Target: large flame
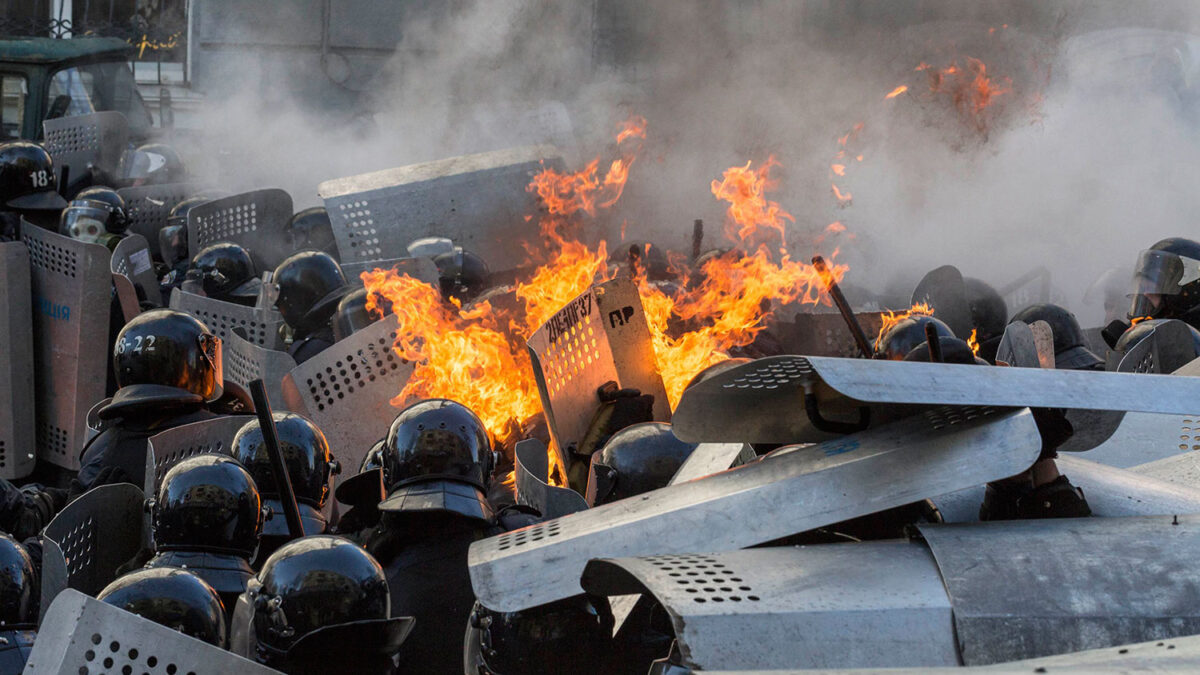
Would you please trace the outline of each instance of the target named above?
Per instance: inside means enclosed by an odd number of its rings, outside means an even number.
[[[765,229],[778,233],[781,247],[786,245],[785,221],[794,222],[794,217],[774,201],[765,198],[765,194],[777,185],[770,177],[770,169],[781,165],[772,154],[760,168],[751,171],[751,161],[744,166],[725,169],[721,180],[712,180],[711,191],[717,198],[730,203],[725,233],[731,241],[745,241]]]
[[[874,344],[875,350],[879,350],[883,339],[887,332],[895,325],[901,321],[914,315],[933,316],[935,310],[926,303],[915,303],[907,310],[899,313],[890,311],[882,316],[882,324]]]

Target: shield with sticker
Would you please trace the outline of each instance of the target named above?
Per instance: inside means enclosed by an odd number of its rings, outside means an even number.
[[[326,181],[317,187],[331,220],[341,262],[350,265],[408,257],[407,245],[423,237],[446,237],[486,260],[493,273],[508,272],[524,264],[529,256],[525,245],[540,242],[539,229],[527,220],[538,211],[536,196],[526,190],[534,175],[546,168],[564,170],[558,150],[551,146],[530,146],[451,158]],[[588,242],[597,238],[598,233],[580,232],[577,239]]]
[[[268,188],[227,196],[197,205],[188,212],[188,249],[193,255],[209,245],[225,242],[237,243],[248,251],[259,273],[272,270],[285,258],[292,253],[287,232],[287,226],[293,214],[293,204],[290,195],[282,189]]]
[[[79,452],[87,435],[86,426],[87,413],[94,404],[105,397],[107,358],[96,358],[97,345],[107,345],[112,287],[109,250],[102,245],[81,242],[23,222],[22,240],[29,250],[31,275],[34,361],[34,394],[36,402],[36,453],[41,460],[72,470],[79,469]]]
[[[114,111],[103,111],[94,113],[61,117],[43,121],[44,145],[59,170],[67,166],[69,182],[77,182],[93,168],[113,176],[118,170],[129,139],[128,121],[122,113]]]
[[[569,468],[568,449],[579,444],[587,432],[593,416],[601,403],[596,391],[604,384],[615,381],[620,388],[633,389],[654,397],[653,418],[658,421],[670,421],[670,409],[661,377],[658,373],[649,330],[637,288],[632,279],[618,278],[589,288],[554,315],[528,339],[527,343],[542,404],[556,451],[560,471],[565,476]]]
[[[126,322],[141,311],[141,298],[156,307],[163,305],[159,283],[154,271],[151,251],[145,238],[136,234],[130,234],[122,239],[113,249],[110,261],[110,269],[113,276],[113,281]]]
[[[129,232],[143,236],[149,243],[153,252],[157,252],[159,231],[168,224],[168,217],[171,210],[178,203],[199,193],[204,187],[191,183],[167,183],[118,189],[118,194],[125,200],[126,214],[130,222]]]
[[[31,324],[31,272],[29,251],[23,242],[2,242],[0,246],[0,478],[14,479],[26,476],[33,470],[35,458],[35,417],[34,398],[29,395],[34,389],[34,351]]]
[[[203,322],[214,333],[224,340],[229,340],[234,328],[240,329],[242,338],[255,345],[269,349],[283,349],[284,343],[280,328],[284,323],[282,316],[275,308],[249,307],[186,292],[179,289],[173,289],[170,300],[170,307],[190,314]]]
[[[346,467],[358,467],[374,443],[385,435],[400,409],[389,403],[403,391],[414,366],[397,356],[393,349],[398,329],[394,320],[382,320],[356,332],[296,367],[284,377],[281,387],[285,409],[304,415],[322,430],[340,464]]]

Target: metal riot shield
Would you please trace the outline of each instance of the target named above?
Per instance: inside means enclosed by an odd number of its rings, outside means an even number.
[[[1200,490],[1200,453],[1191,452],[1184,454],[1180,454],[1133,467],[1129,470],[1135,473],[1191,489]]]
[[[356,332],[300,365],[284,376],[281,387],[285,409],[302,414],[313,422],[324,432],[333,453],[343,467],[358,467],[374,443],[385,435],[404,401],[393,401],[404,389],[414,366],[401,359],[393,350],[397,328],[395,321],[384,319]]]
[[[933,554],[953,607],[954,629],[964,665],[983,665],[1156,639],[1161,639],[1200,633],[1200,572],[1194,563],[1200,555],[1200,515],[1121,518],[1053,519],[972,524],[918,525]]]
[[[1168,373],[1177,371],[1196,359],[1192,330],[1186,323],[1178,320],[1170,320],[1154,326],[1147,335],[1124,353],[1109,351],[1106,369],[1111,370],[1116,369],[1123,372]],[[1136,365],[1129,365],[1131,361]]]
[[[276,405],[282,405],[284,400],[282,386],[283,377],[297,366],[294,360],[287,352],[262,347],[244,338],[245,331],[239,326],[233,329],[224,343],[225,377],[249,392],[249,382],[258,379],[263,379],[270,400]]]
[[[951,605],[930,552],[921,544],[893,541],[862,544],[767,548],[740,551],[594,560],[586,564],[581,584],[589,593],[603,595],[651,593],[670,619],[682,667],[698,670],[749,670],[955,666],[958,662]]]
[[[1014,313],[1033,304],[1042,303],[1047,303],[1051,301],[1051,280],[1049,270],[1044,267],[1038,267],[1016,279],[1012,282],[998,289],[999,294],[1003,297],[1010,313]]]
[[[185,199],[198,193],[202,188],[194,183],[170,183],[122,188],[117,192],[125,201],[127,215],[130,221],[130,232],[144,237],[150,245],[152,252],[157,252],[159,231],[166,226],[169,213],[174,206]]]
[[[723,471],[756,460],[756,453],[749,444],[739,443],[702,443],[697,445],[672,478],[669,484],[677,484]]]
[[[111,261],[111,273],[127,278],[131,286],[140,288],[145,299],[157,307],[163,305],[158,278],[154,270],[152,256],[148,241],[141,235],[131,234],[120,240],[112,252]]]
[[[692,442],[789,443],[819,441],[866,421],[901,416],[930,405],[1021,407],[1039,407],[1185,414],[1194,409],[1200,390],[1199,378],[1090,371],[1048,370],[1037,368],[967,367],[950,364],[816,357],[780,356],[763,358],[727,370],[686,390],[673,416],[673,431],[679,438]]]
[[[0,242],[0,478],[15,479],[27,476],[34,469],[35,455],[35,411],[33,397],[29,395],[34,389],[34,355],[31,325],[31,277],[29,252],[25,244],[18,242]]]
[[[568,475],[567,449],[581,441],[600,402],[596,392],[606,382],[615,381],[623,388],[633,388],[654,396],[653,418],[658,421],[670,421],[670,410],[664,386],[658,372],[649,329],[636,285],[629,278],[619,278],[592,287],[566,305],[527,340],[540,397],[563,475]]]
[[[524,245],[539,240],[540,234],[532,224],[522,233],[518,227],[537,211],[536,196],[526,190],[533,176],[545,168],[563,170],[563,163],[556,148],[543,145],[468,155],[327,181],[317,186],[331,219],[339,255],[344,265],[408,257],[407,245],[420,237],[443,236],[486,259],[493,273],[510,272],[529,258]],[[598,233],[580,233],[579,239],[588,243],[598,238]]]
[[[88,412],[86,418],[86,430],[85,445],[98,435],[102,429],[103,422],[99,417],[99,411],[111,402],[111,397],[102,400],[95,404]]]
[[[201,320],[206,326],[225,341],[229,341],[235,327],[243,330],[243,338],[256,345],[269,349],[284,349],[284,342],[279,329],[284,323],[282,316],[275,308],[265,308],[251,307],[209,298],[175,289],[171,293],[170,308],[186,312]]]
[[[588,559],[741,548],[1019,473],[1034,463],[1042,445],[1030,412],[977,409],[956,413],[942,409],[826,443],[782,452],[740,467],[590,509],[474,543],[468,557],[473,588],[482,605],[500,611],[516,611],[580,594],[579,578]]]
[[[36,408],[36,443],[38,458],[72,471],[79,469],[79,454],[86,436],[86,417],[91,406],[104,397],[108,356],[99,346],[108,344],[109,317],[112,288],[109,251],[103,246],[81,242],[23,222],[22,239],[29,250],[31,267]]]
[[[343,272],[350,283],[357,285],[362,285],[361,272],[377,269],[392,269],[398,273],[424,282],[437,288],[439,277],[438,270],[432,259],[422,257],[414,258],[410,257],[396,259],[347,263],[342,265]]]
[[[837,313],[812,313],[798,312],[791,322],[780,321],[773,324],[771,328],[780,341],[787,353],[855,358],[860,356],[860,351],[842,316]],[[855,313],[856,318],[869,340],[877,335],[882,327],[882,313],[878,312]]]
[[[76,181],[87,174],[93,167],[113,176],[118,170],[129,139],[128,121],[122,113],[113,110],[82,115],[67,116],[43,121],[44,139],[43,144],[58,168],[69,167],[69,179]]]
[[[925,275],[914,290],[912,297],[912,304],[924,303],[934,309],[934,315],[949,326],[956,336],[965,339],[970,335],[973,327],[972,316],[961,271],[951,265],[945,265],[931,271]]]
[[[292,252],[286,230],[293,212],[293,203],[289,194],[282,189],[268,188],[228,196],[197,205],[188,212],[188,249],[193,255],[209,245],[224,242],[231,242],[246,248],[259,272],[272,270]]]
[[[517,443],[515,447],[515,482],[517,503],[536,509],[545,518],[555,518],[587,509],[588,505],[583,496],[569,488],[553,486],[549,484],[549,460],[548,449],[544,443],[537,439],[527,439]]]
[[[226,675],[230,673],[253,675],[279,675],[276,671],[222,649],[78,592],[67,589],[46,612],[24,671],[25,675],[61,675],[67,673],[157,673],[203,675]]]
[[[1093,462],[1079,456],[1062,456],[1055,460],[1060,471],[1069,476],[1074,484],[1082,487],[1090,507],[1095,515],[1105,517],[1156,515],[1169,515],[1179,513],[1200,513],[1200,486],[1164,480],[1138,471],[1117,468]]]
[[[1106,447],[1102,452],[1107,453],[1114,449],[1119,453],[1131,452],[1133,447],[1126,445],[1115,446],[1108,442],[1123,424],[1128,413],[1112,411],[1071,409],[1067,411],[1066,416],[1073,429],[1072,437],[1057,449],[1062,452],[1099,451]],[[1154,358],[1152,354],[1156,342],[1153,332],[1131,349],[1116,367],[1116,372],[1157,372]],[[1128,416],[1177,419],[1175,416],[1166,416],[1143,413],[1130,413]],[[1093,454],[1088,456],[1090,460],[1110,463]],[[1178,370],[1173,374],[1182,374]]]
[[[43,532],[43,556],[41,580],[41,610],[44,614],[57,594],[68,587],[92,595],[96,594],[117,577],[117,569],[135,556],[142,547],[145,494],[141,489],[129,482],[100,486],[88,491],[70,503],[48,523]]]
[[[224,416],[171,428],[150,437],[148,458],[152,465],[148,466],[144,479],[144,488],[147,495],[155,495],[163,477],[171,468],[183,460],[196,455],[210,453],[230,455],[232,440],[243,425],[257,418],[249,415]]]
[[[1030,326],[1022,321],[1014,321],[1007,326],[997,348],[996,360],[1013,367],[1030,368],[1037,368],[1041,367],[1035,336]]]

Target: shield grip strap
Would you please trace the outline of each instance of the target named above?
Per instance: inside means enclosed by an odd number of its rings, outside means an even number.
[[[870,409],[865,406],[859,407],[859,419],[858,423],[842,422],[827,419],[822,416],[816,396],[811,390],[806,390],[804,397],[805,410],[810,423],[818,430],[829,433],[846,434],[855,433],[864,430],[869,426],[870,416]]]

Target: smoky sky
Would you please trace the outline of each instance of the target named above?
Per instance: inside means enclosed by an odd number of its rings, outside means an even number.
[[[205,166],[212,179],[233,190],[278,186],[290,191],[298,209],[317,204],[316,187],[322,180],[473,152],[551,141],[575,169],[594,156],[615,157],[615,124],[634,112],[648,119],[648,137],[620,204],[604,215],[614,242],[625,222],[626,237],[689,251],[693,219],[704,219],[708,244],[717,245],[725,207],[712,196],[709,183],[729,167],[776,157],[778,186],[770,195],[796,218],[789,234],[795,258],[832,253],[851,267],[846,283],[892,297],[906,295],[924,271],[948,263],[1000,287],[1038,266],[1049,268],[1056,295],[1090,325],[1100,322],[1100,308],[1082,303],[1084,289],[1111,266],[1132,266],[1139,250],[1168,235],[1200,238],[1196,124],[1200,123],[1200,38],[1193,38],[1200,12],[1187,2],[642,2],[436,2],[405,17],[393,58],[352,76],[353,88],[311,91],[298,83],[324,75],[290,70],[285,60],[241,63],[227,89],[207,100],[205,150],[223,161]],[[934,94],[919,64],[965,66],[967,57],[981,60],[996,83],[1011,82],[1011,91],[998,95],[982,129],[946,95]],[[834,220],[846,226],[845,234],[817,239]],[[841,160],[838,140],[861,123]],[[854,199],[841,206],[830,188],[834,182]],[[902,83],[909,91],[890,100],[883,97]],[[844,178],[831,174],[834,163],[846,166]]]

